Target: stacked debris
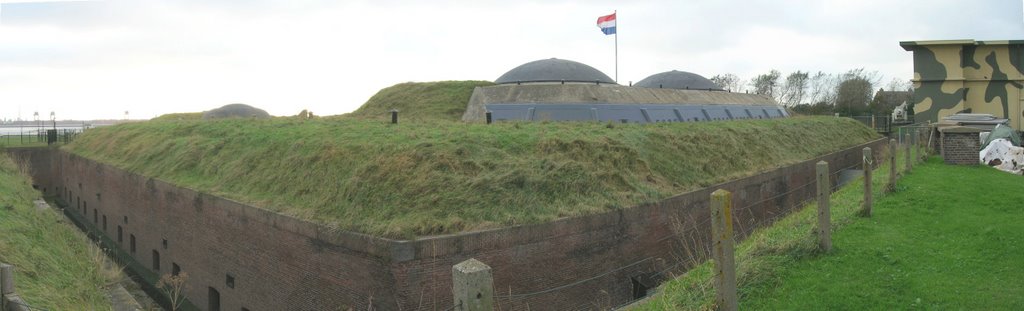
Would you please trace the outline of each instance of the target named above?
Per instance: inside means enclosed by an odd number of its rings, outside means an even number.
[[[984,147],[980,152],[980,157],[981,163],[994,167],[998,169],[1018,175],[1024,174],[1024,148],[1020,147],[1021,141],[1019,136],[1016,131],[1007,126],[1000,124],[995,127],[986,137],[982,138]]]

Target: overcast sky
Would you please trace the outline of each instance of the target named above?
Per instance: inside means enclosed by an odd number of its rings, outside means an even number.
[[[619,79],[621,85],[667,70],[691,71],[709,77],[721,73],[734,73],[745,79],[769,70],[841,72],[860,67],[883,74],[884,80],[912,78],[911,53],[903,51],[897,42],[909,40],[964,39],[991,40],[1024,39],[1024,21],[1020,0],[992,1],[935,0],[779,1],[496,1],[214,1],[206,0],[144,1],[33,2],[0,0],[0,119],[31,118],[35,110],[46,116],[53,110],[59,119],[121,118],[127,109],[133,119],[154,117],[164,113],[202,111],[237,102],[253,105],[276,115],[293,115],[306,108],[319,115],[341,114],[356,109],[379,89],[404,81],[493,80],[511,68],[533,60],[555,57],[583,62],[615,77],[614,36],[604,36],[595,25],[597,17],[618,11]]]

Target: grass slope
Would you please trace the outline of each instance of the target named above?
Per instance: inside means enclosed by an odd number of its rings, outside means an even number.
[[[293,119],[174,122],[146,122],[99,128],[88,131],[65,148],[71,152],[149,176],[341,228],[393,237],[406,237],[543,222],[563,217],[597,213],[658,200],[695,188],[803,160],[874,139],[878,135],[854,120],[827,117],[723,122],[628,125],[577,122],[474,124],[454,122],[404,122],[396,126],[379,121],[357,120],[300,120]]]
[[[816,216],[815,208],[811,206],[752,236],[737,247],[740,308],[755,310],[961,309],[1010,310],[1024,305],[1024,259],[1023,235],[1019,225],[1024,221],[1024,209],[1017,202],[1024,200],[1024,185],[1019,177],[984,167],[947,166],[935,157],[926,164],[915,166],[914,171],[899,181],[897,192],[881,196],[877,190],[873,218],[867,219],[854,216],[861,203],[861,183],[854,183],[832,195],[833,253],[822,254],[815,250],[815,238],[810,234]],[[712,265],[707,261],[679,278],[663,285],[659,294],[649,301],[635,308],[641,310],[689,310],[713,308]],[[880,189],[887,177],[888,167],[877,169],[873,189]]]
[[[70,224],[64,222],[63,217],[53,210],[36,210],[32,201],[41,195],[30,186],[29,178],[6,154],[0,153],[0,233],[0,261],[15,265],[15,291],[33,307],[54,310],[102,310],[111,308],[104,288],[119,276],[119,271],[103,270],[104,255]]]
[[[486,81],[439,81],[437,82],[410,82],[398,84],[381,90],[373,96],[362,106],[347,116],[376,119],[389,119],[391,109],[398,109],[401,120],[441,120],[460,121],[475,87],[494,85],[494,83]]]

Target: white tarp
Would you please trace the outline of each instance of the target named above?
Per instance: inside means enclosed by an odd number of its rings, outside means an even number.
[[[1015,146],[1008,140],[1003,139],[996,139],[991,142],[984,149],[980,151],[980,159],[982,164],[992,166],[1004,171],[1019,175],[1021,175],[1024,168],[1024,148]]]

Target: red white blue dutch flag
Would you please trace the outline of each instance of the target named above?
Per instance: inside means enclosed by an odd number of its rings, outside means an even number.
[[[612,13],[614,14],[599,17],[597,20],[597,25],[603,33],[607,35],[616,34],[616,13]]]

